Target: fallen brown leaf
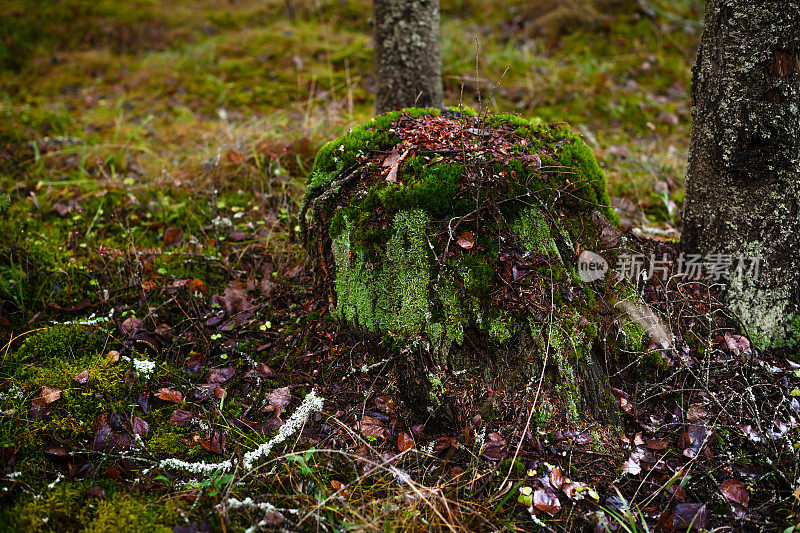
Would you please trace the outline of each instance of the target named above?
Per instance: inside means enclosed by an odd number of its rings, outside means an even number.
[[[561,490],[571,501],[574,497],[578,489],[582,489],[586,487],[585,483],[575,482],[567,482],[562,485]]]
[[[206,438],[199,439],[199,444],[205,449],[214,453],[223,454],[226,443],[226,438],[224,432],[219,430],[209,430],[206,435]]]
[[[392,398],[387,396],[379,396],[374,398],[374,402],[377,409],[382,412],[388,414],[394,414],[394,403]]]
[[[234,164],[239,165],[243,164],[245,160],[244,154],[232,148],[227,151],[225,156],[228,161]]]
[[[739,504],[746,508],[748,507],[750,495],[749,494],[744,483],[740,481],[732,479],[726,479],[721,486],[721,491],[722,493],[728,501],[734,502]]]
[[[629,395],[620,389],[612,387],[612,392],[618,404],[626,414],[633,415],[633,406],[629,399]]]
[[[168,247],[173,246],[179,244],[183,240],[184,234],[183,230],[179,228],[175,227],[168,227],[164,232],[163,239],[164,245]]]
[[[131,422],[132,430],[140,436],[143,436],[149,432],[150,428],[149,424],[146,421],[139,417],[134,417]]]
[[[60,399],[62,394],[62,389],[54,388],[43,386],[39,394],[32,400],[34,404],[37,404],[42,406],[50,404]]]
[[[412,437],[406,433],[404,431],[398,435],[397,445],[400,452],[404,452],[414,447],[414,441]]]
[[[565,481],[564,477],[560,468],[560,467],[556,466],[550,471],[549,476],[549,481],[552,486],[556,489],[561,489]]]
[[[473,248],[475,241],[474,235],[469,231],[464,231],[460,236],[457,243],[461,248],[465,249],[469,249]]]
[[[141,283],[141,287],[144,292],[149,292],[157,289],[159,286],[156,282],[152,281],[145,281]]]
[[[705,504],[697,503],[682,503],[676,505],[675,509],[672,514],[672,524],[673,530],[686,531],[690,528],[699,531],[705,529],[707,521],[707,510]]]
[[[266,364],[267,363],[259,362],[256,365],[256,373],[261,377],[268,377],[274,375],[275,371]]]
[[[641,471],[641,467],[639,461],[632,456],[626,460],[622,467],[622,472],[632,475],[638,475]]]
[[[199,374],[206,362],[205,357],[203,354],[196,352],[191,352],[185,361],[186,372],[191,375],[195,375]]]
[[[688,421],[692,422],[696,422],[700,420],[706,419],[709,417],[709,413],[702,404],[691,404],[688,409],[686,416]]]
[[[278,525],[282,523],[285,518],[279,511],[275,510],[269,510],[261,521],[266,525]]]
[[[559,512],[561,508],[560,501],[557,496],[543,489],[539,489],[535,491],[533,498],[533,506],[537,509],[553,516]]]
[[[131,388],[135,386],[138,382],[140,376],[138,372],[132,369],[125,370],[123,377],[123,381],[127,387]]]
[[[193,417],[192,412],[182,409],[176,409],[172,414],[169,421],[179,427],[187,427],[190,423]]]
[[[364,415],[359,425],[359,430],[364,437],[385,438],[389,435],[389,431],[380,420],[368,415]]]
[[[217,367],[213,367],[209,370],[209,374],[207,380],[211,383],[222,383],[230,379],[235,375],[236,371],[233,367],[225,367],[221,368]]]
[[[331,485],[337,493],[341,493],[342,497],[349,498],[350,496],[350,491],[348,490],[346,485],[341,482],[337,480],[332,480]]]
[[[751,348],[750,341],[745,337],[740,335],[736,335],[726,332],[724,338],[725,343],[729,351],[734,355],[743,355],[741,354],[749,355],[751,352]]]
[[[387,182],[394,183],[397,181],[397,176],[400,165],[409,152],[407,148],[401,155],[397,147],[394,147],[392,151],[384,160],[381,167],[390,168],[385,178]]]
[[[65,456],[68,454],[68,450],[66,448],[59,446],[49,446],[45,451],[46,454],[54,456]]]
[[[187,281],[187,285],[186,286],[190,294],[199,294],[203,296],[208,296],[208,291],[205,284],[202,280],[198,279],[192,279]]]
[[[140,329],[143,320],[133,317],[127,317],[122,323],[120,327],[121,331],[125,336],[129,336],[135,333]]]
[[[155,394],[155,396],[162,400],[167,401],[174,403],[183,403],[183,394],[179,391],[173,389],[167,388],[160,388]]]
[[[276,417],[279,417],[281,411],[289,405],[291,401],[291,393],[289,387],[282,387],[284,388],[275,389],[267,395],[267,400],[272,411]]]

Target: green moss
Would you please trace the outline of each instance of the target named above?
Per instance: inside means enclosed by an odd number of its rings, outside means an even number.
[[[479,116],[479,113],[475,110],[468,107],[465,107],[461,106],[457,108],[450,108],[453,109],[457,109],[457,111],[461,114],[466,117],[470,117],[475,118]]]
[[[495,273],[490,261],[494,258],[494,254],[490,252],[488,256],[483,254],[477,255],[464,255],[453,266],[462,280],[467,293],[472,294],[479,298],[486,297],[495,279]]]
[[[738,275],[731,278],[726,295],[726,302],[730,309],[747,328],[748,337],[755,345],[763,348],[772,347],[793,347],[800,344],[800,315],[794,305],[790,287],[779,287],[770,292],[758,289],[753,281],[744,276]],[[751,258],[765,255],[755,249],[748,254]]]
[[[407,115],[412,118],[418,118],[425,115],[430,116],[440,116],[441,110],[431,107],[429,108],[408,108],[401,111]]]
[[[624,338],[623,343],[631,352],[639,352],[643,350],[646,337],[646,332],[643,326],[639,323],[633,320],[629,316],[624,316],[621,320],[621,327],[620,331]],[[632,302],[637,300],[628,300]]]
[[[390,148],[398,142],[386,128],[400,113],[394,112],[377,118],[369,122],[352,129],[347,135],[326,144],[319,150],[311,173],[308,180],[306,199],[310,195],[332,183],[344,170],[350,167],[369,150],[385,150]]]
[[[513,469],[514,474],[519,477],[524,477],[527,471],[525,464],[521,460],[517,459],[507,459],[502,461],[500,467],[500,471],[508,472],[510,468]]]
[[[444,385],[440,377],[432,373],[428,373],[428,378],[430,385],[429,398],[433,405],[438,407],[441,403],[440,397],[444,392]]]
[[[424,115],[437,116],[441,111],[432,108],[428,109],[413,108],[400,111],[394,111],[374,118],[370,121],[351,129],[346,135],[328,143],[320,149],[315,160],[314,166],[308,180],[306,200],[333,182],[342,171],[352,166],[361,157],[371,150],[388,150],[400,141],[389,131],[392,122],[404,113],[414,119]]]
[[[546,341],[549,345],[558,371],[560,383],[559,387],[565,400],[569,415],[574,421],[581,418],[578,408],[580,404],[580,392],[578,386],[577,365],[581,364],[586,349],[584,332],[577,329],[576,324],[570,317],[562,319],[548,326]]]
[[[155,502],[153,498],[122,493],[116,493],[112,497],[104,499],[98,504],[97,509],[91,520],[84,529],[85,533],[101,533],[113,530],[144,531],[171,533],[174,525],[178,523],[179,517],[178,509],[175,501],[171,500]]]
[[[19,349],[10,356],[8,362],[16,363],[32,361],[57,361],[81,358],[87,355],[95,355],[102,346],[101,339],[88,331],[84,326],[74,325],[60,325],[37,331],[27,337]]]
[[[172,424],[168,425],[165,424],[158,427],[150,433],[144,442],[149,450],[157,454],[174,455],[180,451],[186,449],[186,436],[184,432]]]
[[[58,326],[35,332],[9,359],[18,363],[11,366],[15,373],[7,379],[11,389],[0,401],[4,414],[2,440],[4,445],[20,446],[19,458],[34,467],[41,458],[42,451],[47,445],[67,442],[76,444],[90,442],[97,416],[113,413],[125,413],[128,405],[136,403],[135,395],[125,382],[127,365],[109,360],[98,352],[102,346],[100,337],[79,326]],[[44,387],[60,390],[60,396],[47,406],[45,413],[40,416],[25,416],[34,398],[42,393]],[[85,371],[89,372],[88,382],[81,384],[73,378]]]
[[[489,338],[493,341],[499,343],[503,343],[511,339],[517,328],[517,319],[511,314],[493,310],[492,315],[488,320],[488,328]]]
[[[411,158],[404,167],[402,174],[406,185],[385,188],[380,196],[382,205],[390,215],[401,210],[415,208],[422,208],[436,218],[440,218],[455,214],[463,214],[474,208],[474,202],[456,199],[465,170],[464,165],[455,163],[445,163],[432,166],[425,166],[425,160],[421,157]]]
[[[515,135],[528,141],[528,148],[533,151],[537,151],[543,148],[562,143],[573,138],[569,127],[565,124],[545,124],[538,122],[519,126],[515,131]],[[544,167],[546,159],[541,159]]]
[[[131,490],[109,482],[78,482],[62,482],[44,493],[24,497],[0,511],[0,532],[8,533],[20,531],[34,532],[79,531],[87,533],[128,530],[137,531],[171,532],[174,526],[182,522],[181,513],[176,500],[170,499],[160,501],[156,495]],[[88,491],[92,486],[105,490],[105,496],[101,499],[90,496]]]
[[[563,259],[561,250],[576,250],[576,242],[596,242],[596,230],[588,218],[593,208],[610,213],[603,174],[588,147],[565,126],[533,124],[513,116],[487,118],[488,125],[527,139],[523,153],[553,154],[551,169],[522,163],[523,159],[488,163],[484,156],[436,162],[426,154],[408,155],[394,184],[375,178],[370,168],[367,180],[323,193],[334,200],[312,206],[312,217],[331,216],[328,228],[318,228],[330,236],[334,275],[335,316],[365,329],[386,334],[402,342],[429,341],[437,366],[465,374],[463,382],[476,383],[487,377],[475,371],[475,352],[464,345],[465,332],[478,330],[489,349],[510,358],[534,349],[543,357],[547,346],[569,417],[577,420],[585,408],[584,390],[604,401],[603,382],[591,352],[599,327],[598,300],[577,275],[571,255]],[[326,158],[335,157],[355,161],[364,154],[348,154],[346,146],[356,150],[361,134],[336,141],[320,152],[314,172],[332,172],[327,187],[340,176]],[[530,314],[521,307],[497,305],[505,292],[545,304],[553,294],[557,311],[542,324],[529,321]],[[495,378],[500,383],[515,380],[527,382],[537,363],[531,361]],[[428,398],[438,406],[442,393],[431,380]],[[476,176],[490,169],[493,181],[480,184]],[[465,245],[457,242],[468,227],[471,235]],[[602,288],[612,296],[619,292],[603,284]],[[476,205],[483,213],[475,224]],[[468,220],[468,225],[452,226],[458,220]],[[448,384],[443,390],[451,391],[460,385]],[[508,272],[509,265],[521,270]]]
[[[428,293],[430,278],[429,248],[426,230],[429,220],[421,209],[398,213],[393,222],[393,234],[386,244],[385,251],[378,252],[379,262],[387,267],[376,271],[367,263],[368,245],[351,238],[351,231],[345,231],[334,238],[332,247],[337,266],[336,290],[337,294],[337,315],[371,330],[397,331],[406,334],[417,334],[421,332],[429,308]]]
[[[610,208],[610,199],[607,191],[605,175],[600,168],[591,150],[584,141],[573,135],[571,144],[565,144],[561,149],[559,156],[559,163],[563,166],[574,168],[577,172],[577,178],[573,177],[569,180],[575,185],[575,190],[571,192],[578,198],[596,207],[608,219],[614,223],[618,223],[619,219],[614,210]]]
[[[125,366],[107,361],[104,357],[85,356],[76,360],[59,360],[46,364],[28,366],[18,371],[15,380],[21,390],[26,391],[26,398],[31,399],[40,393],[43,387],[57,388],[61,390],[61,398],[48,405],[49,414],[39,419],[14,418],[12,424],[16,430],[15,443],[26,449],[34,450],[47,443],[62,442],[78,442],[85,439],[90,439],[96,417],[102,414],[125,411],[128,404],[135,402],[130,389],[124,382]],[[88,370],[90,375],[88,384],[80,385],[72,379],[83,370]]]
[[[65,484],[57,485],[54,490],[48,491],[43,494],[29,496],[0,511],[0,531],[9,533],[18,531],[35,532],[44,532],[64,530],[78,530],[81,525],[80,511],[86,502],[86,488],[81,484]]]
[[[542,428],[547,427],[554,413],[554,408],[551,402],[547,398],[543,398],[537,407],[532,418],[533,421],[536,426]]]
[[[464,296],[453,276],[441,276],[437,283],[438,304],[435,308],[434,320],[431,325],[436,328],[436,333],[432,335],[430,325],[428,332],[436,347],[444,350],[452,343],[462,344],[465,327],[469,325],[468,307],[464,305]]]
[[[529,251],[536,252],[561,260],[557,247],[550,233],[550,228],[541,210],[534,207],[525,210],[518,220],[511,227],[517,232]]]
[[[495,115],[490,115],[486,117],[486,123],[492,127],[496,127],[509,125],[518,128],[528,128],[532,125],[532,122],[518,115],[507,113],[502,113]],[[534,127],[542,122],[538,121],[533,123]]]
[[[643,325],[630,315],[633,310],[641,308],[641,297],[634,287],[627,283],[605,281],[603,282],[609,304],[616,310],[619,316],[619,334],[623,337],[620,341],[620,345],[632,352],[642,352],[646,339],[646,331]]]
[[[642,362],[646,370],[653,370],[656,374],[666,372],[669,368],[669,362],[659,351],[653,351],[644,355]]]
[[[79,385],[74,381],[74,377],[86,369],[89,373],[89,381],[87,385],[92,390],[106,397],[118,396],[118,389],[122,381],[121,377],[127,366],[112,362],[103,356],[92,354],[85,354],[76,358],[55,359],[50,362],[28,365],[16,371],[15,378],[22,387],[37,389],[43,386],[56,387],[63,389],[69,389],[80,390]],[[64,397],[74,390],[65,390]]]

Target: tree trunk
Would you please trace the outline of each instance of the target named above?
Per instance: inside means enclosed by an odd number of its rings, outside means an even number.
[[[376,101],[377,114],[381,114],[391,110],[414,106],[442,108],[444,104],[442,88],[439,25],[439,0],[374,0],[373,6],[375,45]]]
[[[727,303],[743,322],[756,343],[764,347],[793,346],[800,342],[800,120],[800,4],[796,0],[762,1],[708,0],[706,9],[705,26],[692,80],[693,122],[687,178],[683,241],[688,252],[702,254],[708,264],[732,261],[735,268],[740,256],[761,258],[758,276],[751,268],[756,264],[751,260],[745,262],[746,269],[732,272],[727,282]]]

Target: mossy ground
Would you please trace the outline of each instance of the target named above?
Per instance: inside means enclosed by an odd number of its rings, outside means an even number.
[[[41,497],[29,496],[0,511],[0,531],[7,533],[18,531],[41,532],[70,530],[100,533],[125,529],[169,533],[173,531],[171,524],[180,523],[182,517],[178,505],[173,501],[148,491],[131,491],[126,487],[110,482],[97,483],[85,481],[62,483]]]
[[[392,405],[399,383],[383,361],[395,355],[377,340],[362,338],[326,319],[326,304],[311,297],[296,225],[307,178],[320,146],[373,116],[369,1],[111,2],[10,0],[4,4],[0,27],[0,376],[0,417],[0,530],[103,530],[110,523],[148,532],[159,527],[239,531],[276,516],[265,509],[274,504],[288,528],[396,530],[536,528],[534,520],[516,499],[518,488],[539,483],[518,465],[541,474],[554,463],[607,498],[615,495],[611,482],[634,502],[672,509],[675,501],[639,489],[651,481],[666,484],[675,471],[618,477],[624,456],[618,436],[599,431],[599,443],[584,444],[578,428],[552,428],[561,415],[559,397],[541,397],[522,453],[506,490],[488,451],[513,449],[521,435],[512,423],[501,428],[471,425],[455,436],[397,424],[411,419],[404,405]],[[678,225],[689,124],[689,69],[699,37],[702,3],[697,0],[542,2],[442,2],[443,68],[447,103],[515,112],[538,123],[567,122],[595,154],[624,222],[668,228]],[[740,424],[752,419],[744,409],[714,414],[715,426],[739,459],[712,464],[705,454],[691,461],[672,448],[665,462],[688,473],[678,485],[723,507],[717,489],[723,472],[754,472],[751,504],[743,521],[714,516],[720,525],[753,526],[791,520],[791,492],[767,463],[787,465],[778,447],[741,440]],[[266,412],[253,417],[248,401],[285,386],[292,388],[288,416],[315,385],[326,396],[325,414],[251,471],[217,475],[143,469],[163,458],[216,462],[252,450],[275,434]],[[679,430],[658,418],[698,399],[693,376],[719,370],[702,365],[674,373],[661,389],[642,389],[627,436],[672,437]],[[138,394],[169,386],[189,395],[213,366],[237,369],[224,400],[187,398],[179,405],[151,397],[147,413]],[[550,527],[576,529],[597,519],[595,505],[582,501],[547,522]],[[87,448],[100,428],[105,415],[118,444],[136,446],[126,457]],[[487,264],[462,257],[460,278],[478,295],[487,285]],[[31,403],[43,386],[63,389],[42,419],[31,416]],[[685,335],[711,361],[721,353],[708,330]],[[156,363],[152,377],[124,380],[135,358]],[[208,430],[227,435],[224,458],[195,442],[195,436],[213,447]],[[143,320],[141,334],[126,336],[120,326],[131,315]],[[150,426],[140,446],[129,433],[137,416]],[[178,407],[194,414],[188,428],[169,422]],[[275,373],[257,380],[248,374],[256,363],[267,364]],[[785,405],[771,374],[769,404]],[[193,352],[205,357],[198,374],[187,372]],[[724,383],[723,396],[745,377],[732,371]],[[498,340],[509,333],[499,315],[491,321]],[[700,298],[690,294],[674,306],[694,310]],[[396,441],[402,433],[416,444],[402,455]],[[761,384],[746,374],[748,392],[760,396]],[[78,384],[71,373],[89,368],[90,381]],[[410,500],[405,473],[423,497]],[[454,335],[464,318],[455,316],[446,325]],[[480,72],[475,71],[475,35],[479,37]],[[113,349],[132,360],[107,361]],[[234,509],[228,498],[255,499]],[[57,322],[86,322],[66,332]],[[452,285],[448,294],[455,300],[463,287]],[[652,527],[657,511],[643,510]],[[734,396],[725,405],[749,406]],[[498,412],[488,401],[487,416]]]

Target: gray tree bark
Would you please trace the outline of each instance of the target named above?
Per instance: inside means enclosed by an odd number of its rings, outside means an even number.
[[[758,276],[753,272],[733,273],[727,284],[727,302],[747,327],[752,339],[763,347],[793,346],[800,343],[800,3],[795,0],[707,0],[705,26],[692,80],[693,119],[687,179],[683,239],[687,252],[703,254],[708,263],[732,258],[735,266],[740,255],[762,258]]]
[[[441,62],[439,24],[439,0],[373,0],[373,9],[375,45],[376,109],[379,114],[396,109],[413,106],[442,108],[444,104],[441,76]]]

